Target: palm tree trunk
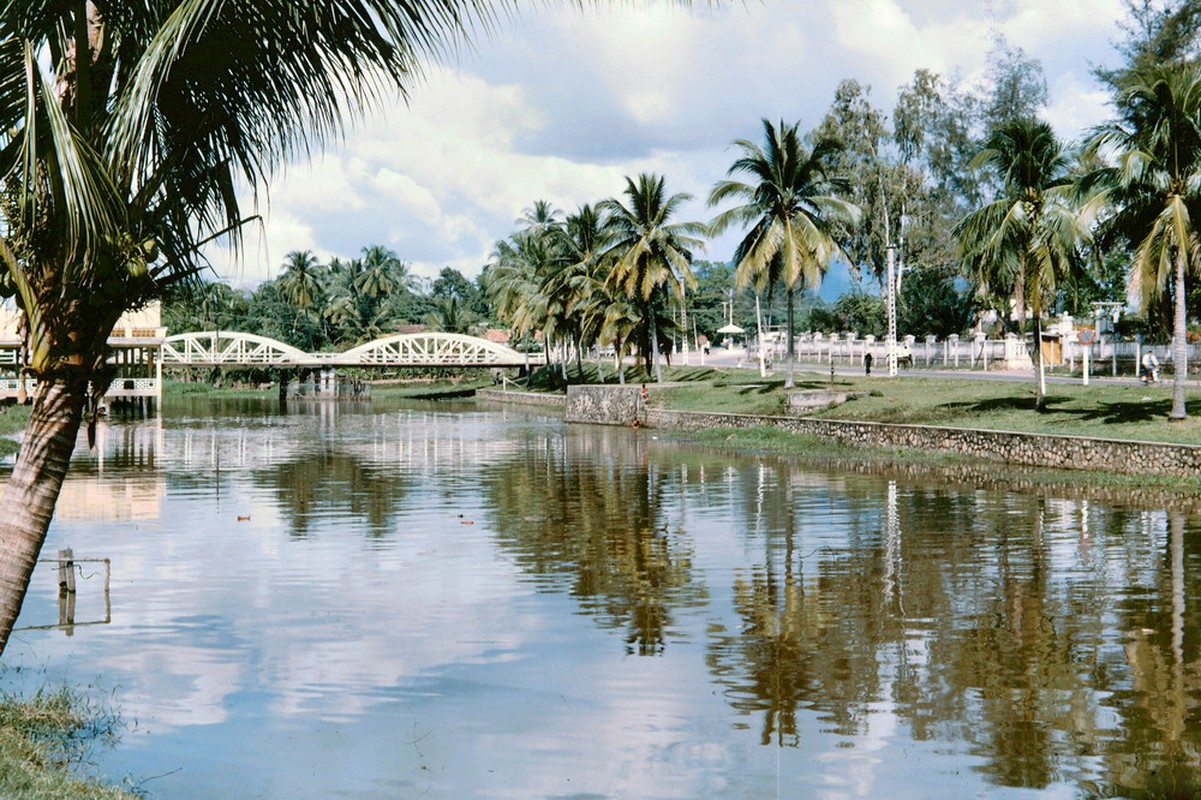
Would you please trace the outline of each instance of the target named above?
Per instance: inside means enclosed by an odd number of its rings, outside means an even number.
[[[790,286],[787,290],[787,317],[786,334],[788,338],[786,349],[788,364],[788,375],[784,388],[790,389],[795,387],[794,329],[794,289]]]
[[[0,654],[2,654],[19,613],[63,483],[82,419],[87,392],[87,382],[81,377],[42,379],[38,384],[17,463],[0,497]]]
[[[1182,248],[1178,248],[1175,273],[1174,317],[1173,366],[1174,371],[1172,408],[1168,420],[1179,421],[1187,418],[1185,395],[1185,381],[1187,377],[1187,329],[1185,279],[1185,262],[1188,253]]]
[[[657,322],[653,308],[648,308],[650,327],[652,358],[657,383],[663,382],[658,339]]]
[[[1041,322],[1041,314],[1033,313],[1035,330],[1034,358],[1036,389],[1036,400],[1035,407],[1037,411],[1045,410],[1046,400],[1046,389],[1044,365],[1041,344],[1042,327]]]
[[[1025,277],[1026,273],[1022,269],[1015,278],[1013,298],[1013,307],[1012,312],[1015,317],[1017,326],[1017,332],[1024,337],[1025,329],[1026,314],[1025,291]]]

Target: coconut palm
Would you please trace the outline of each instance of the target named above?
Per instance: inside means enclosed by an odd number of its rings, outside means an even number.
[[[407,268],[394,251],[379,245],[373,245],[362,248],[362,269],[355,279],[355,288],[361,296],[377,300],[388,296],[402,288],[401,278],[406,276]]]
[[[635,180],[627,177],[627,186],[624,192],[628,205],[616,199],[605,200],[597,206],[607,217],[606,232],[610,240],[602,256],[612,260],[607,284],[611,292],[620,292],[640,306],[643,320],[647,327],[645,339],[650,348],[642,351],[647,372],[654,368],[657,383],[662,381],[659,316],[653,309],[667,305],[673,298],[682,304],[687,290],[696,286],[696,280],[691,271],[692,251],[704,245],[698,237],[709,232],[705,224],[694,222],[669,222],[681,204],[691,199],[691,195],[680,193],[667,196],[664,177],[643,173]]]
[[[319,302],[321,292],[320,277],[320,266],[317,258],[310,250],[292,251],[286,255],[283,265],[284,271],[278,280],[280,291],[285,300],[303,311],[310,308]]]
[[[993,130],[973,162],[974,168],[991,167],[1002,181],[997,199],[965,216],[954,230],[961,253],[984,293],[1014,298],[1021,316],[1028,307],[1035,324],[1036,409],[1045,407],[1046,387],[1041,342],[1042,318],[1055,302],[1057,285],[1081,268],[1080,246],[1087,236],[1071,199],[1075,190],[1072,153],[1059,142],[1048,124],[1032,118],[1012,120]]]
[[[589,314],[589,305],[599,301],[597,293],[603,293],[601,270],[603,262],[601,256],[606,240],[603,219],[593,206],[584,203],[576,213],[568,215],[562,227],[554,230],[554,258],[550,263],[539,291],[546,296],[548,305],[548,339],[558,335],[570,338],[579,367],[583,349],[593,343],[600,328],[600,318],[595,313]]]
[[[106,341],[118,315],[204,268],[199,247],[224,233],[234,240],[248,218],[234,186],[258,187],[294,155],[308,152],[340,134],[343,121],[406,89],[421,58],[439,53],[489,14],[486,0],[422,0],[401,4],[383,0],[348,0],[335,4],[256,0],[252,3],[199,0],[126,3],[97,0],[64,3],[28,1],[8,4],[0,17],[0,174],[3,178],[0,295],[14,296],[24,315],[29,357],[24,369],[39,382],[20,457],[0,501],[0,652],[18,613],[63,481],[91,386],[106,389]]]
[[[488,269],[488,290],[499,318],[508,324],[515,338],[525,339],[535,332],[544,332],[548,318],[547,299],[542,291],[543,277],[557,257],[554,246],[549,238],[529,231],[519,231],[506,240],[496,243]]]
[[[1142,296],[1145,310],[1167,291],[1171,293],[1173,305],[1173,399],[1169,419],[1182,420],[1187,417],[1184,382],[1187,376],[1186,317],[1187,281],[1201,271],[1201,234],[1195,221],[1201,217],[1201,64],[1157,65],[1136,71],[1123,79],[1116,101],[1118,119],[1100,128],[1088,147],[1089,152],[1114,155],[1114,165],[1097,170],[1087,181],[1097,191],[1090,205],[1112,209],[1101,228],[1104,236],[1128,242],[1134,254],[1130,275],[1130,288]]]
[[[786,387],[794,386],[794,292],[819,286],[831,260],[841,252],[831,233],[836,223],[856,224],[860,209],[838,195],[850,191],[846,180],[829,175],[831,161],[841,146],[831,139],[820,140],[810,152],[802,145],[797,123],[775,125],[763,118],[763,145],[745,139],[733,142],[742,154],[727,170],[727,176],[744,175],[748,180],[727,179],[717,183],[710,192],[709,203],[712,207],[732,197],[741,203],[719,214],[710,225],[715,235],[737,223],[748,229],[734,251],[735,278],[739,287],[753,285],[759,291],[781,284],[787,292],[787,348],[789,371]]]

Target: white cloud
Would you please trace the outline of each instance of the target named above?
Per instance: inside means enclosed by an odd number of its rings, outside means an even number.
[[[429,276],[446,264],[475,275],[497,240],[513,232],[515,219],[534,199],[547,199],[565,211],[621,192],[625,176],[648,170],[666,174],[671,191],[690,191],[700,198],[683,212],[695,219],[708,215],[702,197],[729,164],[731,139],[757,136],[759,117],[798,119],[810,127],[825,113],[838,80],[850,76],[873,85],[874,102],[890,112],[895,92],[919,66],[972,80],[982,74],[992,31],[1045,63],[1051,95],[1047,117],[1062,135],[1071,136],[1104,117],[1104,92],[1089,75],[1092,64],[1109,60],[1122,0],[1016,0],[996,3],[991,18],[983,5],[934,0],[824,0],[812,3],[766,0],[754,4],[688,11],[673,6],[548,9],[513,21],[452,68],[434,69],[408,99],[356,126],[342,145],[309,165],[295,167],[272,187],[265,243],[248,242],[246,268],[229,272],[248,284],[264,278],[289,250],[310,249],[322,256],[356,254],[365,244],[384,243]],[[728,243],[712,246],[708,257],[727,258]]]
[[[1088,129],[1105,119],[1108,114],[1109,94],[1103,89],[1074,73],[1065,73],[1050,88],[1051,100],[1043,116],[1061,138],[1079,140]]]

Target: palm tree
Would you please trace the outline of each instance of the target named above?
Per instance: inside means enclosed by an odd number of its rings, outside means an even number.
[[[1090,153],[1114,153],[1116,163],[1089,176],[1088,184],[1098,190],[1091,204],[1094,208],[1110,206],[1113,210],[1100,229],[1105,237],[1126,241],[1134,252],[1129,285],[1143,297],[1143,309],[1147,309],[1168,290],[1173,299],[1173,399],[1169,420],[1184,420],[1187,416],[1184,383],[1187,376],[1187,279],[1201,272],[1201,234],[1194,221],[1201,218],[1201,64],[1156,65],[1133,72],[1122,81],[1116,103],[1118,119],[1100,128],[1087,148]]]
[[[605,309],[612,306],[614,298],[605,288],[609,270],[607,260],[601,257],[607,245],[606,222],[593,206],[583,203],[576,213],[567,216],[562,239],[565,264],[553,277],[547,288],[549,294],[563,296],[577,339],[577,358],[583,349],[596,345],[597,351],[598,378],[603,382],[604,376],[600,355],[600,335],[604,325]]]
[[[579,368],[585,343],[585,313],[588,303],[596,300],[594,293],[598,291],[597,281],[603,260],[601,254],[607,240],[602,216],[590,205],[584,204],[559,227],[552,228],[543,235],[550,237],[551,258],[543,265],[539,293],[546,301],[547,315],[545,333],[549,342],[557,338],[567,341],[574,348]],[[589,319],[591,326],[587,331],[594,339],[601,321],[593,314]]]
[[[516,339],[527,339],[532,333],[544,331],[548,315],[547,298],[542,292],[543,276],[556,258],[553,245],[548,237],[534,234],[529,231],[519,231],[506,240],[496,243],[489,266],[488,290],[499,318],[507,323]]]
[[[1002,180],[998,198],[965,216],[955,229],[960,251],[985,293],[1014,298],[1020,318],[1028,307],[1035,324],[1036,409],[1044,409],[1046,396],[1045,374],[1041,343],[1042,317],[1055,302],[1057,285],[1081,268],[1080,247],[1086,234],[1071,200],[1074,192],[1073,158],[1045,122],[1028,118],[1009,121],[993,131],[972,164],[975,168],[990,166]]]
[[[406,272],[407,268],[396,253],[380,245],[373,245],[362,248],[362,271],[355,277],[355,287],[360,295],[375,300],[386,297],[401,288],[398,278]]]
[[[306,310],[319,302],[321,291],[319,271],[320,265],[315,255],[309,250],[292,251],[287,254],[283,265],[284,271],[278,280],[280,291],[284,299],[301,310]]]
[[[597,206],[607,216],[606,233],[611,238],[603,256],[613,260],[608,279],[609,291],[620,292],[640,306],[645,324],[649,348],[642,351],[647,373],[654,366],[656,381],[662,384],[662,370],[660,362],[660,332],[655,307],[667,305],[672,296],[682,303],[687,289],[695,287],[696,281],[691,271],[692,250],[704,246],[698,236],[709,232],[705,225],[695,222],[669,223],[681,204],[691,199],[691,195],[679,193],[667,197],[664,177],[643,173],[636,181],[628,177],[624,194],[628,200],[628,206],[616,199],[605,200]]]
[[[841,147],[835,140],[821,139],[810,153],[802,145],[797,123],[775,125],[763,118],[763,146],[745,139],[733,142],[742,154],[729,168],[726,175],[744,174],[750,181],[728,179],[718,182],[711,191],[708,203],[713,206],[733,197],[742,203],[719,214],[710,225],[715,234],[736,223],[749,229],[734,251],[735,277],[738,287],[754,285],[758,291],[782,283],[787,293],[787,322],[789,375],[785,387],[794,386],[794,292],[819,286],[832,258],[841,253],[831,234],[836,223],[856,224],[860,209],[837,195],[850,191],[846,180],[828,175],[831,160]]]
[[[463,308],[455,296],[438,298],[433,309],[426,317],[426,324],[435,330],[449,333],[474,335],[478,333],[480,326],[477,318],[470,311]]]
[[[199,272],[205,264],[197,251],[205,242],[227,234],[235,244],[246,217],[234,186],[259,187],[290,158],[336,138],[345,120],[406,89],[423,57],[442,54],[450,43],[490,17],[486,0],[419,0],[401,5],[387,0],[347,0],[336,5],[263,0],[251,4],[201,0],[125,4],[81,2],[28,2],[0,13],[0,170],[5,186],[0,205],[0,294],[15,296],[24,316],[29,357],[25,370],[39,380],[21,454],[0,501],[0,652],[18,614],[65,475],[92,384],[104,391],[108,336],[120,314]]]

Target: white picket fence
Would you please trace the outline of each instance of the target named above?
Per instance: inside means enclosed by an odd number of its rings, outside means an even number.
[[[913,336],[902,337],[897,341],[900,352],[908,354],[913,368],[948,369],[982,369],[999,368],[1007,362],[1028,362],[1033,344],[1012,334],[1003,339],[952,336],[942,340],[932,336],[920,339]],[[1058,341],[1060,363],[1047,366],[1051,372],[1077,373],[1082,369],[1086,347],[1090,364],[1090,375],[1136,375],[1141,356],[1149,348],[1153,350],[1161,363],[1166,366],[1171,360],[1170,344],[1147,344],[1131,340],[1117,340],[1103,335],[1090,345],[1083,344],[1071,336]],[[811,364],[861,365],[869,352],[876,368],[884,368],[888,356],[886,341],[873,336],[859,337],[852,334],[803,333],[796,338],[795,351],[798,363]],[[781,362],[786,356],[786,341],[767,342],[765,353],[771,362]],[[1190,372],[1201,371],[1201,344],[1191,343],[1187,346]],[[757,360],[759,352],[753,339],[746,350],[747,361]],[[1045,353],[1053,349],[1044,343]]]

